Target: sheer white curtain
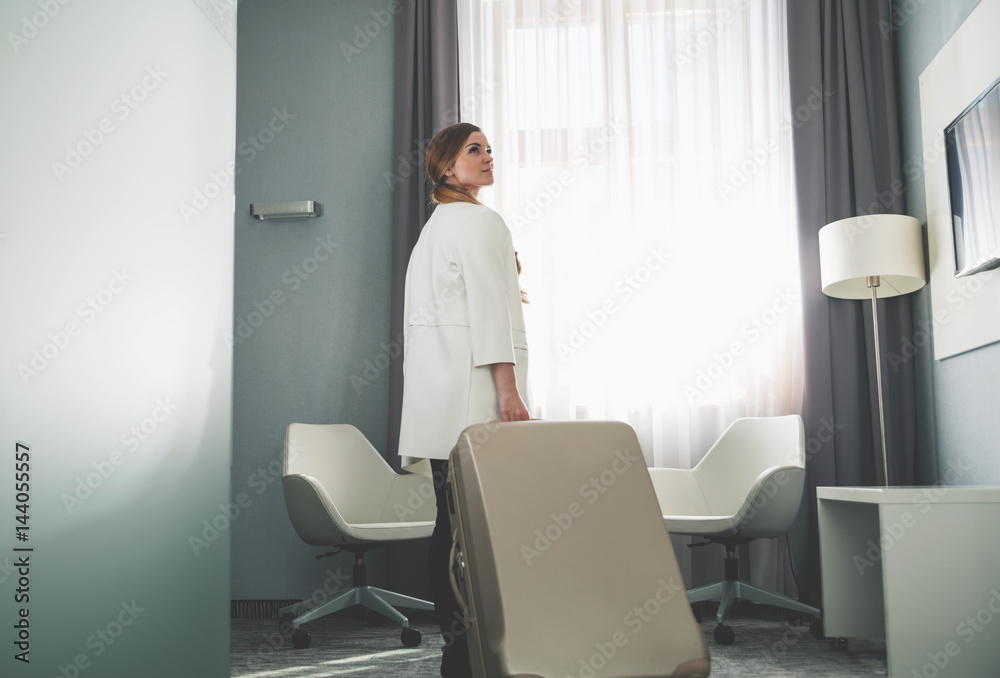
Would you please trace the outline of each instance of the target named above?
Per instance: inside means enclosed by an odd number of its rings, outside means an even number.
[[[496,185],[480,198],[498,210],[510,226],[523,267],[522,284],[531,302],[525,309],[531,352],[531,388],[537,416],[547,419],[621,419],[634,425],[650,465],[692,467],[729,423],[737,417],[800,412],[803,374],[789,115],[784,0],[459,0],[462,119],[480,125],[494,148]]]

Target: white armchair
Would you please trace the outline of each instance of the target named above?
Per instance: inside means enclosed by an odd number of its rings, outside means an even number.
[[[280,609],[279,616],[292,615],[293,645],[297,648],[309,647],[310,637],[301,624],[359,603],[397,622],[402,626],[401,638],[404,645],[412,647],[420,643],[421,635],[394,606],[426,610],[434,610],[433,603],[367,585],[364,558],[366,552],[385,542],[430,537],[435,525],[436,505],[431,479],[425,476],[397,474],[357,428],[349,425],[315,425],[292,423],[286,429],[283,476],[282,480],[286,507],[296,533],[308,544],[334,547],[355,554],[354,586],[317,608],[305,601]]]
[[[719,599],[714,637],[721,644],[730,644],[736,639],[732,627],[724,624],[726,615],[735,600],[740,599],[777,606],[819,618],[820,610],[781,594],[765,590],[740,580],[736,548],[756,538],[776,537],[786,534],[800,508],[805,480],[805,451],[803,423],[798,414],[779,417],[752,417],[735,420],[695,467],[687,470],[651,468],[650,473],[668,531],[675,534],[703,536],[710,543],[721,543],[726,549],[725,580],[688,591],[690,603]]]

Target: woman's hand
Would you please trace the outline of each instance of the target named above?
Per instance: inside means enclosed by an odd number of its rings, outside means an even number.
[[[516,377],[513,363],[493,363],[491,367],[497,390],[500,412],[502,421],[526,421],[531,418],[517,390]]]

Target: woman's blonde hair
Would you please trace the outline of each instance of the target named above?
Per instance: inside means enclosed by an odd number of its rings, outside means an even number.
[[[475,132],[481,132],[480,128],[470,123],[460,122],[444,128],[433,137],[427,148],[425,164],[427,174],[433,185],[430,196],[432,202],[441,203],[465,202],[480,204],[476,198],[464,189],[444,183],[446,171],[454,165],[461,153],[469,136]]]

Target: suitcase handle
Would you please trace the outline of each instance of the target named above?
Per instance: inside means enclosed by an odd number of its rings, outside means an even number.
[[[462,567],[464,570],[464,563],[460,563],[458,559],[460,555],[460,551],[458,550],[459,544],[457,539],[453,539],[449,560],[449,579],[456,600],[464,611],[468,608],[461,593],[455,576],[457,567]]]

